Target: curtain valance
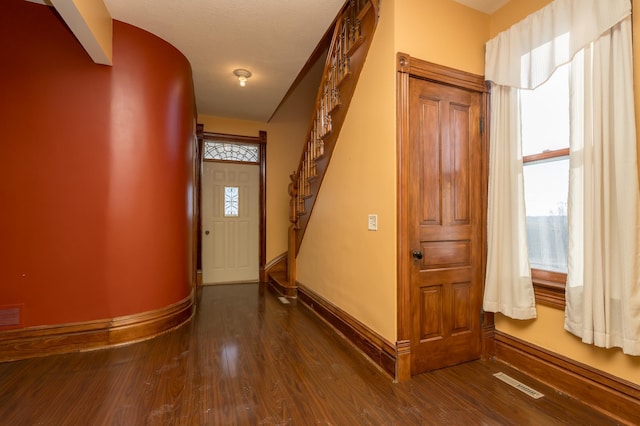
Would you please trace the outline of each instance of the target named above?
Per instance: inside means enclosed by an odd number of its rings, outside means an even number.
[[[500,85],[526,89],[534,89],[547,80],[556,68],[570,61],[577,52],[596,39],[631,13],[631,0],[556,0],[495,37],[486,44],[486,57],[485,78]]]

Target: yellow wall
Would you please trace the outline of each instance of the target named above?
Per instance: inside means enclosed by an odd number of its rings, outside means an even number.
[[[297,169],[301,156],[303,147],[312,117],[313,109],[325,63],[324,55],[310,70],[305,77],[276,112],[269,123],[269,138],[267,156],[267,183],[268,187],[267,208],[267,260],[273,259],[288,250],[289,202],[288,186],[290,181],[289,175]]]
[[[547,5],[552,0],[511,0],[504,6],[493,14],[490,18],[490,38],[492,38],[500,32],[506,30],[532,13]]]
[[[396,50],[420,59],[480,75],[484,75],[484,45],[489,36],[489,16],[450,0],[395,0],[395,26]],[[391,6],[391,2],[384,1],[382,13],[386,13]]]
[[[78,11],[81,15],[96,41],[107,58],[111,63],[112,59],[112,18],[106,6],[103,1],[89,0],[74,0],[73,2]]]
[[[198,115],[198,123],[203,124],[205,132],[209,132],[230,134],[248,136],[253,136],[257,137],[259,135],[259,131],[264,130],[268,132],[268,124],[264,122],[251,121],[227,118],[204,115]],[[267,135],[268,141],[269,144],[269,135]]]
[[[298,281],[348,313],[392,343],[396,341],[397,331],[397,231],[396,210],[397,200],[396,165],[396,73],[395,56],[398,51],[423,59],[482,75],[484,64],[484,43],[488,37],[490,17],[449,0],[385,0],[381,5],[381,17],[362,73],[329,167],[317,199],[297,260]],[[378,231],[367,231],[367,214],[378,214]]]
[[[247,136],[258,136],[261,130],[267,131],[267,198],[266,215],[267,219],[266,240],[266,259],[267,263],[287,251],[289,218],[288,212],[289,200],[288,191],[289,175],[297,168],[319,85],[325,58],[321,58],[311,69],[283,102],[268,123],[202,115],[198,115],[198,122],[204,125],[204,131]]]
[[[298,259],[298,280],[356,318],[391,342],[396,340],[396,237],[395,68],[395,52],[402,51],[415,57],[477,74],[484,74],[484,45],[489,39],[547,4],[551,0],[513,0],[490,17],[449,0],[385,0],[382,4],[381,19],[359,83],[309,224]],[[496,315],[497,329],[508,334],[635,383],[640,383],[640,359],[626,356],[618,350],[603,350],[582,343],[563,329],[563,312],[539,305],[537,320],[522,322]],[[377,212],[380,230],[376,232],[366,231],[366,215]],[[637,65],[640,54],[636,54]]]
[[[448,0],[385,0],[382,4],[380,21],[335,151],[317,200],[298,258],[298,281],[342,309],[391,342],[395,342],[397,329],[396,292],[396,188],[395,55],[399,50],[415,57],[477,74],[484,74],[484,42],[546,4],[551,0],[513,0],[490,17]],[[268,155],[268,260],[286,251],[286,235],[288,198],[284,196],[288,182],[288,174],[296,167],[302,142],[287,141],[287,113],[268,124],[200,116],[206,131],[257,135],[258,130],[274,131],[269,136],[269,144],[274,144]],[[640,384],[640,358],[623,355],[619,350],[603,350],[582,343],[563,329],[563,311],[539,305],[537,320],[517,321],[496,314],[496,328],[503,332],[616,376]],[[367,215],[371,213],[378,214],[379,231],[367,231]],[[296,146],[292,157],[287,155],[290,142]],[[640,64],[640,53],[636,46],[636,69]],[[635,92],[638,103],[640,90],[636,82]],[[634,27],[640,25],[634,15]],[[299,125],[307,126],[305,118]]]
[[[393,1],[385,0],[382,5],[381,17],[344,124],[321,188],[297,258],[297,277],[298,281],[342,309],[391,342],[396,341],[396,185],[395,68]],[[378,232],[367,231],[367,214],[378,214]]]
[[[112,19],[106,6],[102,0],[50,0],[57,12],[63,19],[83,47],[89,55],[96,63],[108,65],[112,65]]]
[[[496,329],[505,333],[582,363],[622,378],[633,383],[640,384],[640,357],[636,357],[624,355],[620,349],[603,349],[582,343],[579,339],[563,329],[564,319],[564,311],[544,306],[537,305],[538,318],[534,320],[524,321],[513,320],[502,315],[496,315]]]
[[[606,350],[582,343],[579,339],[564,330],[564,311],[537,305],[538,315],[537,319],[529,321],[519,321],[510,319],[501,315],[496,315],[496,329],[500,331],[608,373],[640,385],[640,357],[625,356],[619,349]],[[551,0],[513,0],[491,16],[491,32],[492,36],[508,28],[531,13],[546,5]],[[640,64],[640,52],[637,42],[634,46],[635,61],[634,63],[636,70]],[[635,90],[636,105],[640,105],[638,101],[640,91],[636,81]],[[633,0],[634,10],[640,10],[636,8],[640,0]],[[636,19],[634,15],[634,28],[640,28]],[[640,108],[636,108],[636,122],[639,123],[638,116]]]

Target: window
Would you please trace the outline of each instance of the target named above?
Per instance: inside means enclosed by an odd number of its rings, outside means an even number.
[[[204,142],[204,160],[211,160],[234,161],[241,162],[258,163],[259,146],[256,144],[245,144],[206,140]]]
[[[527,245],[532,275],[538,294],[540,285],[552,286],[546,290],[560,292],[566,280],[568,260],[568,218],[567,214],[569,175],[569,110],[569,66],[565,65],[557,69],[548,81],[534,90],[520,90],[521,135],[522,141],[524,187],[526,217]]]
[[[567,210],[568,180],[569,160],[564,153],[555,151],[556,156],[543,160],[526,162],[524,168],[527,243],[531,268],[563,273],[567,273],[568,233]]]
[[[485,310],[502,313],[516,319],[530,319],[536,316],[535,305],[547,284],[535,276],[536,271],[564,276],[564,282],[547,280],[565,291],[547,292],[543,296],[565,308],[564,328],[587,343],[606,348],[620,347],[625,354],[640,355],[640,320],[636,290],[638,281],[636,236],[639,198],[636,126],[634,116],[632,38],[631,2],[627,0],[593,0],[594,7],[575,8],[575,0],[556,0],[549,5],[487,42],[485,77],[491,81],[492,116],[489,179],[487,266],[484,300]],[[566,180],[566,161],[562,160],[567,144],[556,145],[566,133],[567,122],[571,131],[570,142],[569,190],[567,204],[569,250],[567,274],[551,271],[565,269],[561,258],[563,238],[553,238],[547,244],[561,246],[550,256],[532,260],[545,269],[528,270],[522,257],[528,253],[525,217],[552,212],[549,216],[564,217],[563,196],[551,196]],[[558,84],[543,104],[543,112],[530,113],[526,90],[550,88],[556,79],[570,82],[569,96],[564,82]],[[543,207],[542,213],[534,213],[540,202],[536,192],[552,205]],[[570,78],[562,78],[564,71],[555,72],[566,63],[571,63]],[[532,117],[541,117],[544,111],[549,117],[533,123],[522,123]],[[514,137],[522,137],[524,153],[513,143]],[[530,150],[532,134],[542,145]],[[547,218],[545,226],[565,226]],[[562,176],[553,177],[554,169],[562,168]],[[534,283],[535,301],[532,297],[531,277]],[[564,35],[569,32],[568,50]],[[555,120],[565,124],[556,129]],[[542,190],[534,191],[536,182]],[[527,210],[521,209],[528,199]]]
[[[224,187],[224,217],[235,217],[239,216],[239,187]]]

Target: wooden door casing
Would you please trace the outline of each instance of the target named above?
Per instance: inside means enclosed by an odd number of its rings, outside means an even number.
[[[265,282],[267,278],[266,271],[266,154],[267,132],[263,130],[259,131],[259,137],[209,132],[205,132],[202,124],[198,131],[200,172],[197,198],[201,207],[202,201],[202,175],[205,161],[203,156],[204,150],[204,144],[206,140],[220,141],[222,142],[258,144],[259,148],[259,159],[258,163],[259,167],[259,277],[261,282]],[[202,213],[201,208],[197,217],[198,245],[199,285],[202,285],[202,247],[203,243],[202,238],[203,226]]]
[[[486,344],[481,321],[481,306],[485,260],[484,242],[485,238],[486,174],[485,169],[486,139],[482,132],[486,96],[483,78],[411,58],[407,55],[398,54],[398,150],[399,154],[398,307],[397,380],[403,380],[421,372],[456,364],[481,357]],[[413,251],[422,252],[422,259],[412,258]]]

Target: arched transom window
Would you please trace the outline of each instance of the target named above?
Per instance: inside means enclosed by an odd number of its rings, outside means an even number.
[[[259,163],[259,144],[251,144],[205,140],[204,143],[204,160],[214,160],[229,161],[251,163]]]

